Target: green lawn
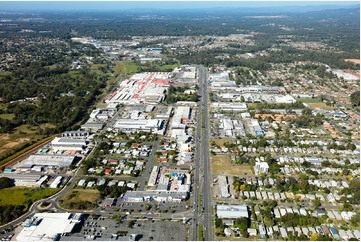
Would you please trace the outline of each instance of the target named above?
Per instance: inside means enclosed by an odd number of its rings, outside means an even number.
[[[123,64],[124,65],[120,64],[122,67],[121,71],[123,75],[124,69],[126,74],[126,75],[130,75],[138,72],[138,65],[134,62],[122,62]]]
[[[104,64],[93,64],[92,66],[91,64],[90,70],[98,70],[101,68],[99,67],[104,67],[108,65]]]
[[[36,188],[38,189],[19,187],[11,187],[13,188],[8,188],[0,190],[0,206],[5,205],[19,205],[24,204],[26,207],[33,202],[50,196],[54,194],[60,190],[59,188],[54,189],[50,188]]]
[[[4,71],[0,72],[0,77],[11,75],[11,72],[9,71]]]
[[[7,108],[9,104],[10,103],[0,103],[0,110],[3,110]]]
[[[71,78],[76,78],[82,75],[79,73],[80,72],[76,70],[72,70],[67,73],[69,74]]]
[[[204,229],[203,224],[199,223],[198,226],[198,239],[199,241],[203,241],[204,239]]]
[[[317,98],[298,98],[295,100],[305,103],[323,103]]]
[[[15,117],[15,114],[9,113],[11,114],[2,114],[1,113],[0,118],[4,119],[11,120]]]
[[[76,209],[78,205],[82,203],[85,205],[83,209],[92,209],[96,207],[97,202],[100,198],[100,194],[98,190],[92,190],[78,189],[74,189],[70,191],[59,200],[61,206],[67,209]]]
[[[135,73],[140,72],[140,68],[147,68],[147,65],[145,64],[138,65],[138,64],[132,61],[125,61],[123,62],[118,62],[115,67],[114,70],[115,73],[121,73],[118,75],[124,75],[124,70],[126,74],[127,75],[131,75]],[[179,64],[167,64],[163,65],[161,64],[157,64],[153,66],[157,69],[162,72],[166,72],[173,71],[173,69],[179,66]]]
[[[60,67],[60,65],[58,64],[54,64],[52,65],[47,66],[44,68],[47,68],[51,70],[59,69]]]
[[[164,72],[168,71],[172,71],[180,65],[178,64],[167,64],[165,65],[157,65],[157,66],[160,70]]]

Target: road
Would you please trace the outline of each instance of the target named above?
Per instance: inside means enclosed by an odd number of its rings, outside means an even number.
[[[151,169],[154,165],[154,161],[156,152],[158,149],[160,143],[160,139],[157,137],[155,142],[153,144],[152,150],[145,168],[141,179],[139,189],[137,190],[144,191],[145,191],[145,186],[147,183],[147,182]]]
[[[201,140],[202,129],[201,131],[202,125],[202,97],[201,100],[198,105],[197,109],[197,124],[195,141],[196,145],[196,152],[194,162],[194,171],[193,192],[193,216],[194,222],[192,232],[192,239],[193,241],[197,241],[198,229],[198,213],[199,209],[198,205],[199,191],[199,174],[201,149],[200,148]],[[202,90],[201,84],[200,86],[200,90]]]
[[[192,232],[192,240],[199,240],[202,238],[198,238],[198,224],[201,223],[204,228],[204,240],[208,241],[212,241],[212,208],[210,192],[210,161],[209,156],[210,152],[209,147],[209,124],[208,101],[207,72],[203,66],[198,66],[199,92],[201,99],[198,106],[198,114],[197,131],[195,140],[196,144],[196,154],[194,164],[194,177],[193,192],[194,190],[193,199],[193,212],[194,224]],[[199,208],[199,203],[201,202],[202,206],[202,209]],[[201,210],[201,214],[197,213]],[[201,197],[201,201],[199,201]]]
[[[202,80],[202,84],[203,88],[202,87],[203,111],[204,120],[203,127],[202,148],[203,148],[202,152],[203,156],[203,192],[203,206],[204,210],[203,214],[204,226],[204,238],[207,242],[212,240],[212,210],[210,189],[211,185],[210,180],[210,156],[209,141],[210,143],[209,136],[209,126],[208,95],[207,76],[207,72],[204,67],[200,67],[201,76]]]

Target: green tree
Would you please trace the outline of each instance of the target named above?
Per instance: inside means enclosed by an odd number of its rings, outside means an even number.
[[[14,186],[13,180],[7,177],[1,177],[0,180],[0,190],[5,188],[9,188],[13,186]]]
[[[350,95],[350,99],[351,103],[355,106],[360,106],[360,91],[356,91],[354,92]]]

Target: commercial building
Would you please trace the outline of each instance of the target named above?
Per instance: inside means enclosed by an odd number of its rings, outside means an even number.
[[[296,101],[292,96],[288,95],[278,95],[274,96],[274,99],[276,103],[295,103]]]
[[[116,201],[115,198],[105,198],[102,203],[102,206],[105,207],[113,207],[111,206],[115,205]]]
[[[81,125],[81,129],[87,131],[97,132],[97,131],[102,129],[105,125],[104,122],[99,121],[95,121],[91,119],[89,119],[85,124]]]
[[[190,107],[186,106],[178,106],[175,110],[172,120],[171,128],[173,129],[177,129],[179,128],[184,129],[186,124],[190,121]]]
[[[51,183],[49,187],[52,188],[57,188],[60,184],[63,178],[62,176],[57,176],[59,177],[55,177],[57,178]]]
[[[174,115],[172,119],[171,125],[171,136],[172,138],[176,138],[178,142],[183,141],[185,142],[189,140],[189,136],[187,134],[186,130],[186,126],[190,121],[190,107],[188,106],[178,106],[175,110]]]
[[[158,166],[154,166],[153,168],[148,182],[148,186],[155,186],[157,178],[159,172],[159,168]]]
[[[67,131],[61,134],[61,137],[67,138],[71,138],[75,139],[73,138],[79,139],[77,138],[83,139],[87,138],[90,134],[90,132],[88,131],[82,131],[78,130],[80,131]]]
[[[228,177],[224,176],[219,175],[218,178],[219,185],[221,197],[224,198],[229,198],[230,196],[229,191],[229,187],[228,183],[227,178]]]
[[[244,217],[248,218],[249,216],[248,211],[248,207],[245,205],[217,205],[217,214],[218,218],[237,218]]]
[[[55,150],[72,150],[81,151],[86,148],[86,141],[82,139],[78,139],[60,138],[54,138],[54,139],[51,143],[52,148]]]
[[[251,124],[251,125],[255,134],[260,137],[263,137],[264,135],[263,131],[258,122],[256,119],[252,119],[250,120]]]
[[[82,218],[82,214],[78,213],[73,214],[71,213],[36,213],[34,216],[26,220],[23,224],[23,228],[20,232],[16,238],[17,241],[54,241],[59,240],[64,235],[72,232],[77,224],[81,222]]]
[[[211,107],[217,109],[227,111],[247,111],[247,104],[245,103],[227,102],[212,102],[211,105]]]
[[[119,88],[114,92],[109,95],[106,99],[107,104],[108,103],[137,104],[142,103],[153,104],[157,104],[163,101],[165,96],[165,92],[170,85],[170,73],[154,72],[150,73],[140,73],[134,74],[131,78],[120,83]]]
[[[189,198],[188,197],[188,192],[184,192],[164,191],[127,191],[124,195],[123,200],[131,202],[135,202],[154,201],[152,200],[159,202],[179,202],[184,201]]]
[[[120,119],[115,123],[113,127],[118,130],[125,132],[132,132],[132,133],[141,131],[152,132],[157,132],[162,129],[163,121],[158,119],[146,119],[142,120],[124,119]]]
[[[48,166],[65,167],[69,167],[74,161],[76,157],[77,156],[71,155],[62,155],[42,154],[33,154],[35,155],[31,155],[23,162],[25,163],[21,166],[24,167],[41,166]]]
[[[45,176],[33,174],[28,174],[8,173],[2,174],[0,174],[0,177],[8,177],[8,178],[13,180],[15,186],[38,187],[39,187],[47,180],[48,176]]]
[[[270,92],[274,93],[281,92],[285,92],[285,89],[281,87],[276,87],[258,86],[246,86],[244,87],[240,87],[239,90],[242,93],[253,93]]]

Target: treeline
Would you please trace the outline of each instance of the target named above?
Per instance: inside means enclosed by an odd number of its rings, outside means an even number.
[[[6,223],[10,222],[19,217],[23,214],[26,208],[25,205],[4,205],[0,206],[0,225],[6,224]]]
[[[10,75],[0,77],[0,96],[3,102],[10,102],[4,109],[0,110],[0,114],[12,114],[15,116],[10,119],[4,119],[0,118],[0,133],[6,133],[10,132],[19,125],[26,124],[37,126],[46,123],[54,124],[55,128],[46,128],[38,130],[38,134],[48,135],[54,133],[61,132],[69,128],[77,128],[72,126],[83,119],[90,105],[92,105],[104,87],[109,77],[110,70],[106,68],[94,69],[90,68],[91,63],[84,66],[78,70],[70,70],[69,64],[73,61],[78,61],[81,55],[94,54],[94,58],[92,63],[103,63],[110,67],[109,63],[100,56],[100,51],[93,49],[89,52],[87,47],[77,44],[69,43],[69,48],[59,49],[60,52],[65,52],[74,53],[67,56],[62,53],[64,57],[55,58],[53,54],[48,54],[44,53],[43,59],[52,59],[59,64],[51,68],[43,66],[50,63],[39,60],[33,62],[28,65],[25,63],[12,71]],[[37,51],[40,46],[33,46],[34,56],[38,55]]]
[[[350,95],[350,100],[353,105],[359,107],[360,105],[360,91],[356,91]]]
[[[279,219],[277,219],[277,222],[281,222],[283,223],[285,227],[295,227],[299,226],[300,227],[311,226],[313,227],[318,226],[321,224],[319,220],[316,218],[312,216],[305,216],[297,214],[289,213],[287,213]]]
[[[189,94],[187,94],[183,93],[187,90],[187,87],[175,87],[171,85],[168,90],[167,98],[166,99],[167,103],[175,103],[179,101],[190,101],[197,102],[198,100],[198,93],[197,91],[193,91],[193,93]]]

